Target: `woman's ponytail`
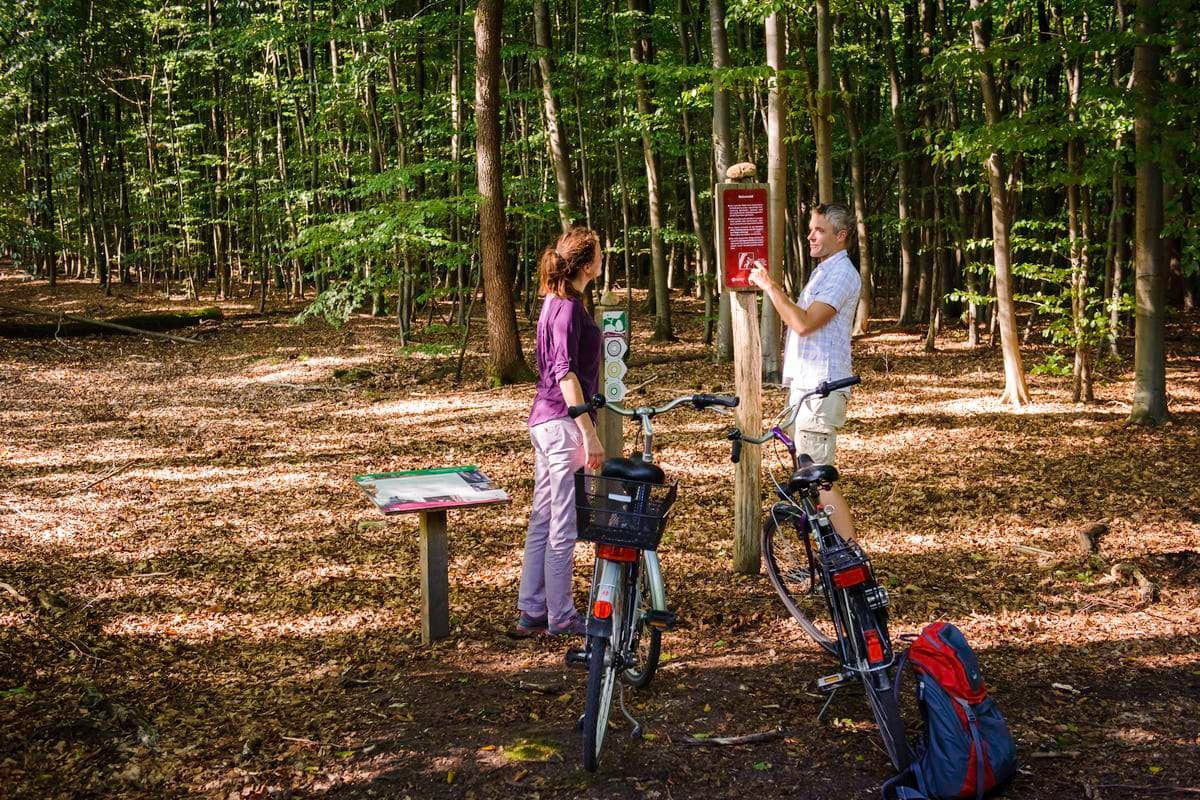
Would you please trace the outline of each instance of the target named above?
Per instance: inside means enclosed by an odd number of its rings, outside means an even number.
[[[571,229],[565,233],[553,244],[547,246],[539,259],[539,286],[542,294],[554,294],[564,297],[579,296],[573,284],[581,271],[591,264],[599,247],[598,235],[590,229],[582,226]]]

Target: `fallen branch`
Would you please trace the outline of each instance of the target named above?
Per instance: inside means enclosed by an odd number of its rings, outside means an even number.
[[[99,478],[84,486],[78,489],[70,489],[54,495],[57,499],[71,494],[80,493],[86,491],[124,471],[137,462],[136,459],[130,459]]]
[[[1034,758],[1044,759],[1059,758],[1070,758],[1072,759],[1080,757],[1081,752],[1077,750],[1068,750],[1064,751],[1053,751],[1035,752],[1030,755]]]
[[[1055,557],[1056,553],[1039,548],[1020,544],[1012,545],[1012,549],[1024,553],[1049,557]]]
[[[508,681],[504,681],[508,685],[519,690],[548,695],[557,695],[563,692],[563,686],[559,684],[541,684],[522,680],[514,684]]]
[[[0,582],[0,590],[8,594],[18,602],[26,603],[29,602],[28,598],[22,595],[12,586],[4,582]]]
[[[1159,587],[1147,578],[1137,566],[1126,562],[1120,562],[1113,565],[1109,573],[1109,580],[1122,584],[1131,580],[1137,584],[1140,598],[1143,603],[1151,603],[1158,599]]]
[[[69,331],[75,333],[87,333],[87,326],[119,331],[125,333],[189,344],[201,344],[197,339],[156,332],[142,328],[110,321],[101,320],[60,312],[43,310],[0,303],[0,307],[20,313],[50,318],[58,322],[52,331],[48,325],[45,331],[38,326],[28,326],[20,327],[9,325],[3,331],[6,335],[39,338],[50,336],[56,336],[65,320],[79,324]],[[185,321],[179,327],[193,324],[202,319],[220,318],[220,310],[210,309],[191,316],[182,317]]]
[[[345,392],[351,391],[350,387],[330,386],[315,384],[309,385],[284,382],[268,382],[262,385],[287,388],[304,391],[323,391],[330,392],[334,391]]]
[[[1087,556],[1097,552],[1102,537],[1108,533],[1109,525],[1108,520],[1101,520],[1090,525],[1083,529],[1076,531],[1075,536],[1076,546],[1081,556]]]
[[[630,358],[626,365],[633,367],[648,365],[670,364],[704,359],[712,355],[706,350],[681,353],[654,353]]]
[[[784,732],[781,727],[774,730],[732,737],[712,737],[700,738],[689,736],[682,739],[685,744],[696,746],[730,746],[754,744],[780,739],[784,737]]]
[[[1080,612],[1085,612],[1095,605],[1106,605],[1133,613],[1143,613],[1168,623],[1174,623],[1178,621],[1144,608],[1139,609],[1129,604],[1107,598],[1096,597],[1090,602],[1079,609]]]

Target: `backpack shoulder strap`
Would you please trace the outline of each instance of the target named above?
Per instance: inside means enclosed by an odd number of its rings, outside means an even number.
[[[955,701],[961,706],[967,717],[976,755],[976,790],[975,794],[976,800],[982,800],[985,789],[985,769],[982,739],[977,724],[977,718],[969,703],[961,698],[954,697]]]

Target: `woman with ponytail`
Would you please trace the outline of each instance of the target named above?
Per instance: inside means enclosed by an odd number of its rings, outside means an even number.
[[[564,635],[584,633],[584,620],[575,609],[572,587],[574,546],[577,536],[574,502],[574,474],[581,466],[597,470],[605,456],[594,426],[594,413],[584,414],[573,420],[567,415],[567,407],[583,403],[598,391],[601,356],[601,333],[581,300],[589,283],[601,273],[602,254],[596,233],[581,226],[567,232],[543,252],[539,265],[541,291],[545,296],[537,325],[536,346],[538,377],[536,394],[528,424],[535,453],[535,484],[531,515],[526,538],[518,602],[519,620],[509,633],[515,637],[528,637],[547,632]]]

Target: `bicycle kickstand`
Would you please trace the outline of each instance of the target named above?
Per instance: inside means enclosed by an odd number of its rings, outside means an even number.
[[[825,714],[836,693],[840,687],[834,687],[829,693],[828,698],[817,715],[817,720],[821,722]]]
[[[641,725],[627,710],[624,700],[625,685],[623,683],[619,685],[619,705],[622,713],[633,727],[630,734],[631,738],[637,739],[641,737],[642,732]]]

